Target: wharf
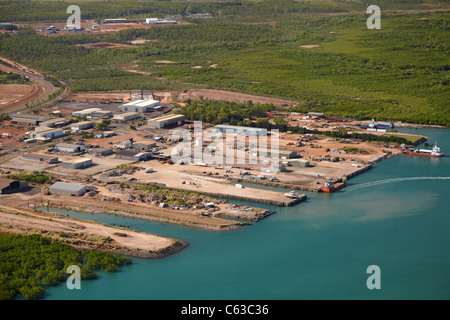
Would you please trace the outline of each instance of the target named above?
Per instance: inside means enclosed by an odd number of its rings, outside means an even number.
[[[304,194],[300,195],[297,198],[293,199],[289,202],[288,202],[286,206],[293,206],[297,204],[306,200],[307,198],[308,197]]]
[[[281,192],[280,196],[286,199],[280,199],[280,200],[272,198],[271,199],[263,198],[256,198],[243,196],[232,194],[223,194],[207,192],[202,192],[202,193],[212,197],[225,199],[243,201],[248,202],[259,203],[276,206],[283,207],[294,206],[307,199],[307,196],[304,194],[299,195],[298,197],[293,199],[285,197]]]
[[[349,179],[362,173],[372,168],[373,167],[373,163],[380,161],[384,159],[386,159],[386,157],[380,157],[382,158],[378,158],[374,160],[373,160],[372,164],[367,165],[358,170],[356,170],[346,175],[347,179]]]

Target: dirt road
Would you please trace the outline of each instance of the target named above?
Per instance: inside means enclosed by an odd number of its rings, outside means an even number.
[[[206,99],[217,100],[224,100],[232,102],[239,102],[244,103],[250,100],[254,103],[266,104],[273,104],[276,106],[288,106],[299,103],[291,100],[259,96],[228,91],[208,89],[188,89],[190,90],[178,91],[154,91],[155,98],[159,100],[163,103],[167,103],[184,102],[187,98],[194,99],[199,99],[201,96]],[[88,101],[93,102],[117,101],[120,100],[125,102],[129,100],[130,92],[128,91],[121,92],[82,92],[70,95],[66,100],[74,100],[82,102]]]
[[[22,99],[16,99],[9,104],[5,104],[2,108],[2,112],[7,113],[20,112],[18,111],[26,110],[27,107],[25,105],[28,101],[37,100],[47,101],[50,94],[52,94],[56,89],[50,81],[45,80],[45,77],[36,71],[29,68],[16,62],[1,56],[0,57],[0,62],[3,62],[7,64],[0,63],[1,69],[7,72],[12,72],[26,77],[33,83],[38,87],[33,95],[24,95]]]

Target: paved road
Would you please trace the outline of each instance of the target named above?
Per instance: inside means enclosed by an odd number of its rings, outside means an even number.
[[[35,83],[43,89],[41,95],[37,97],[33,97],[33,100],[48,100],[48,96],[53,93],[56,89],[51,82],[47,81],[44,76],[40,74],[36,71],[28,68],[16,62],[1,56],[0,57],[0,62],[7,62],[8,64],[2,64],[2,70],[8,71],[22,75],[28,77],[31,81]],[[0,110],[4,113],[14,113],[28,109],[25,105],[27,101],[22,101],[21,103],[9,107],[7,106]]]
[[[43,89],[40,95],[31,99],[36,101],[37,99],[47,101],[49,95],[53,93],[57,88],[54,87],[51,82],[45,80],[45,77],[36,71],[28,68],[16,62],[1,56],[0,57],[1,69],[19,74],[27,77],[33,82],[39,86]],[[22,150],[20,149],[12,153],[7,155],[0,158],[0,163],[3,163],[20,154],[36,151],[40,149],[46,148],[49,144],[41,144],[28,149]],[[10,106],[3,107],[1,110],[2,113],[6,113],[10,114],[25,110],[27,109],[26,104],[27,100],[25,100],[17,104]],[[8,64],[3,64],[2,62],[6,62]]]

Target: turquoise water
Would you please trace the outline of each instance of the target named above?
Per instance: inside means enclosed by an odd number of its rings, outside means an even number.
[[[191,245],[181,252],[163,259],[153,260],[134,259],[131,266],[124,267],[117,273],[100,273],[100,280],[83,281],[81,290],[68,290],[65,285],[49,288],[46,299],[217,299],[285,299],[289,300],[308,299],[450,299],[450,293],[450,218],[449,213],[450,157],[436,159],[400,155],[377,164],[374,168],[350,180],[347,188],[333,194],[308,193],[308,200],[294,207],[280,208],[265,206],[278,212],[259,222],[232,232],[214,232],[110,215],[96,215],[71,212],[66,214],[79,218],[89,219],[108,224],[123,225],[133,229],[186,240]],[[450,154],[450,130],[428,129],[419,130],[411,129],[403,131],[419,132],[430,137],[430,142],[437,141],[444,153]],[[369,265],[378,265],[381,271],[381,290],[369,290],[365,284],[369,275],[365,272]]]

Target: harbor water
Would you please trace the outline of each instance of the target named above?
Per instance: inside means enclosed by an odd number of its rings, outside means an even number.
[[[81,213],[66,211],[60,212],[81,219],[87,219],[188,241],[190,246],[180,252],[166,258],[154,260],[133,259],[133,265],[123,267],[116,273],[99,272],[99,280],[82,281],[80,290],[69,290],[65,284],[48,288],[45,299],[112,299],[116,300],[139,299],[165,300],[226,299],[298,300],[305,299],[450,299],[450,196],[450,157],[434,158],[402,155],[378,163],[370,170],[350,180],[346,188],[332,194],[307,193],[308,199],[296,206],[283,208],[259,205],[276,211],[276,213],[258,222],[234,231],[217,232],[178,226],[114,215]],[[444,154],[450,155],[450,129],[401,129],[402,131],[422,134],[430,138],[429,143],[437,142]],[[366,282],[371,275],[366,269],[373,265],[378,266],[380,289],[369,289]]]

